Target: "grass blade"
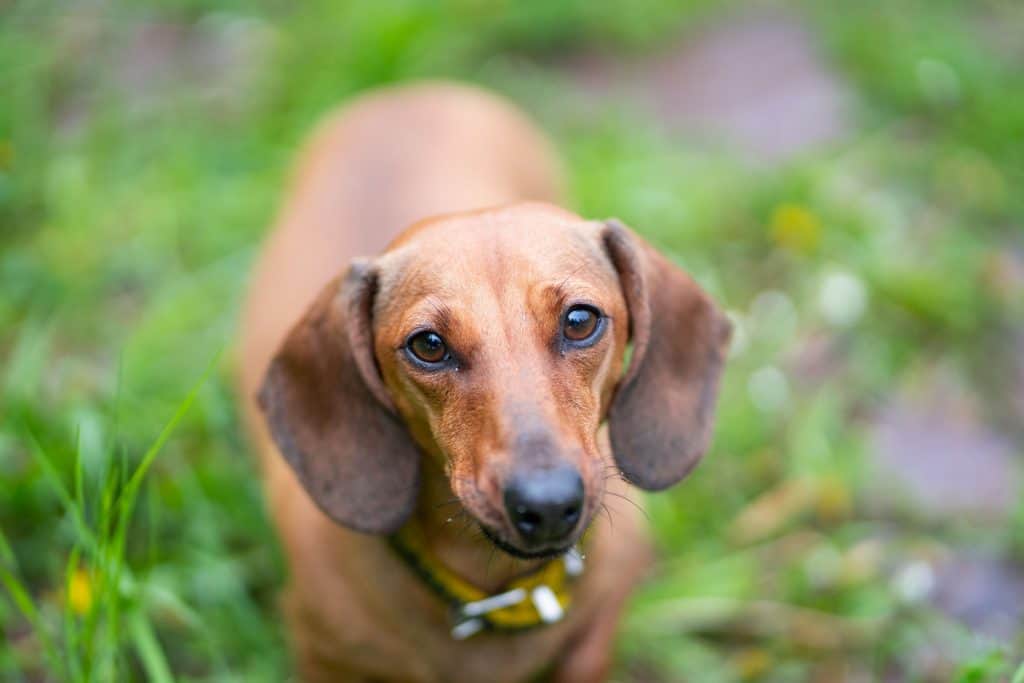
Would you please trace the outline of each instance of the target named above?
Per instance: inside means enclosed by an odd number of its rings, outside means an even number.
[[[15,559],[5,535],[0,528],[0,546],[4,560],[0,565],[0,582],[7,591],[13,603],[29,623],[39,640],[52,671],[57,672],[63,672],[64,668],[62,661],[58,655],[58,651],[44,623],[37,607],[30,593],[23,583],[17,578]]]
[[[173,683],[173,678],[165,656],[157,638],[148,620],[140,610],[134,610],[129,621],[129,626],[133,643],[143,667],[146,672],[148,680],[154,683]]]

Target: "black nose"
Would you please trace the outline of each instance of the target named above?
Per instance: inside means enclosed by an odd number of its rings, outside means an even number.
[[[575,468],[566,467],[555,469],[537,470],[516,475],[507,484],[504,493],[504,502],[510,519],[525,541],[531,544],[549,543],[564,540],[575,528],[580,518],[584,495],[583,482]]]

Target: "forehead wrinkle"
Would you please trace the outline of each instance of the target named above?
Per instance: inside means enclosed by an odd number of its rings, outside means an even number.
[[[563,307],[569,303],[581,300],[597,303],[602,298],[602,294],[607,288],[596,285],[590,281],[570,276],[560,281],[547,285],[547,289],[551,291],[554,299]]]
[[[408,325],[412,327],[423,325],[429,325],[440,331],[448,331],[452,326],[454,317],[451,307],[436,295],[431,294],[416,302],[407,309],[406,320]]]

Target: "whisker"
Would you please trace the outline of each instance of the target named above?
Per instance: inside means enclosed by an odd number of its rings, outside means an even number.
[[[483,530],[479,526],[475,526],[475,533],[470,538],[477,539],[486,539],[486,536]]]
[[[612,531],[614,534],[614,522],[612,514],[606,503],[602,502],[600,504],[601,509],[605,514],[609,522]]]
[[[489,573],[494,556],[495,556],[496,546],[492,543],[490,546],[490,551],[486,565],[485,572],[485,579],[489,577]]]
[[[472,530],[474,527],[474,521],[472,517],[464,512],[462,513],[462,523],[456,534],[460,537],[465,537],[467,532]],[[470,536],[471,540],[474,537]]]
[[[643,514],[648,521],[650,521],[650,518],[647,512],[644,508],[627,496],[611,491],[606,491],[605,494],[617,497],[622,499],[634,506],[635,508]]]

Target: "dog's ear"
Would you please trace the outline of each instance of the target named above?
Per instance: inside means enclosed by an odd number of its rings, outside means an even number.
[[[259,398],[275,442],[316,504],[335,521],[354,530],[371,533],[393,533],[405,522],[414,506],[418,488],[420,455],[403,424],[399,421],[379,373],[373,351],[371,319],[377,280],[374,266],[355,262],[345,276],[333,281],[323,290],[301,321],[290,332],[265,375]]]
[[[629,368],[620,383],[609,411],[610,436],[616,464],[631,483],[648,490],[661,490],[678,482],[694,468],[708,447],[712,430],[719,382],[732,324],[693,280],[625,226],[613,219],[605,222],[602,232],[604,246],[618,272],[629,313],[633,351]]]

